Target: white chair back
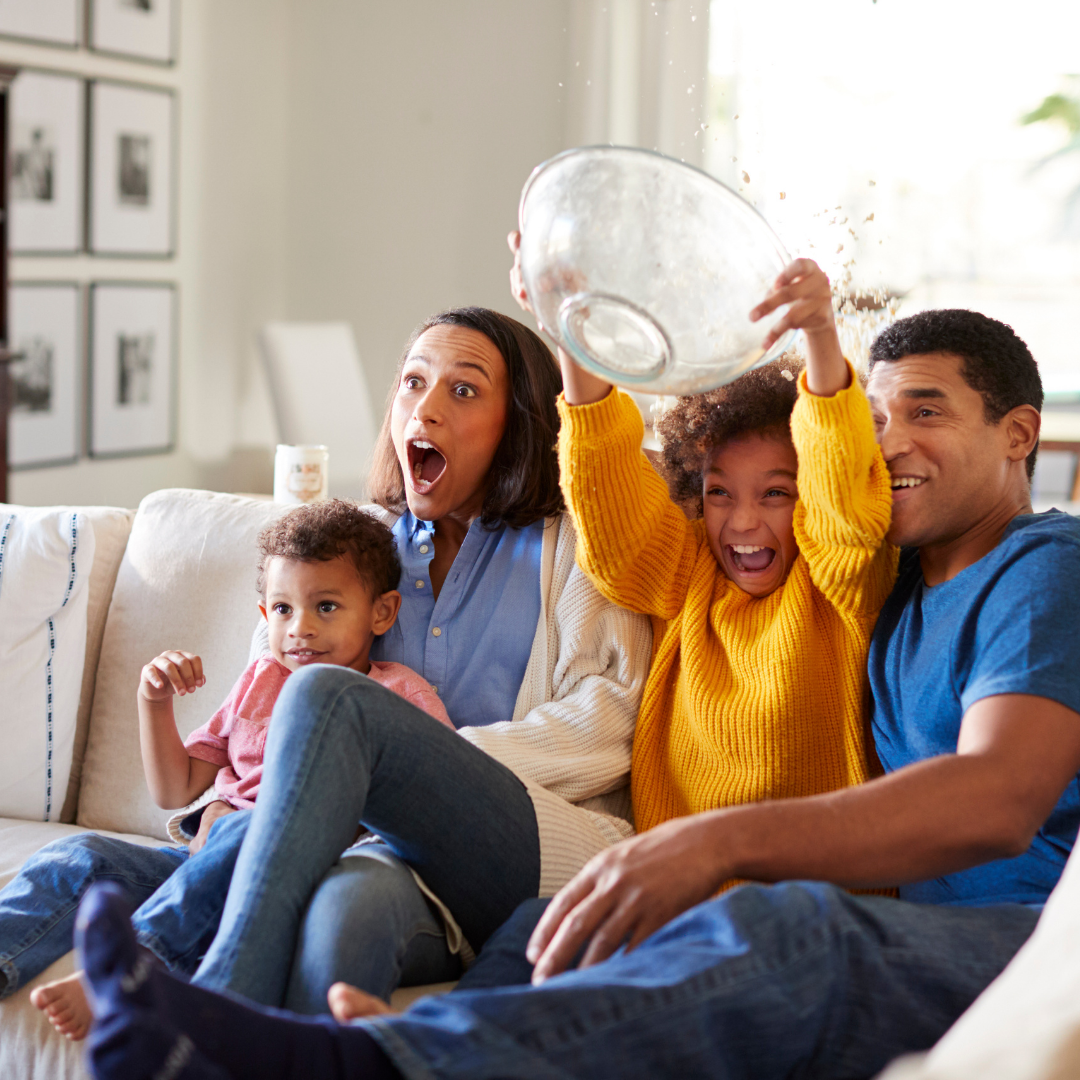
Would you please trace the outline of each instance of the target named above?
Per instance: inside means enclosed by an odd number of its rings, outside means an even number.
[[[325,444],[329,450],[329,489],[331,494],[363,500],[370,459],[378,429],[365,373],[359,357],[351,327],[345,322],[308,323],[272,322],[265,325],[259,338],[281,442],[289,444]]]

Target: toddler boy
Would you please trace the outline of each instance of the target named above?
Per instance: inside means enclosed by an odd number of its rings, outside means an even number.
[[[181,650],[168,650],[143,667],[138,693],[141,748],[148,786],[156,804],[167,809],[185,807],[212,785],[216,798],[212,828],[200,828],[186,860],[132,917],[139,941],[172,969],[192,973],[215,935],[234,867],[261,781],[266,738],[273,707],[288,675],[304,666],[319,663],[350,667],[381,683],[446,725],[453,726],[438,696],[420,675],[401,664],[369,660],[373,640],[393,626],[402,600],[397,588],[401,571],[393,534],[384,524],[352,503],[337,499],[292,510],[260,534],[259,607],[268,624],[270,654],[250,663],[214,717],[182,741],[173,718],[173,697],[192,693],[205,684],[201,657]],[[85,1037],[91,1017],[78,974],[36,989],[30,997],[60,1032],[75,1040]]]

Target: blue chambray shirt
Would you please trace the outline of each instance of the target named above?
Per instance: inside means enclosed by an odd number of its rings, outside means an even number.
[[[434,553],[434,524],[416,519],[407,509],[393,529],[403,570],[399,587],[403,600],[396,624],[372,646],[371,659],[402,663],[421,674],[437,690],[455,727],[478,726],[511,719],[537,628],[541,608],[540,575],[544,520],[522,529],[504,527],[491,532],[474,520],[445,580],[437,602],[433,598],[429,570]]]

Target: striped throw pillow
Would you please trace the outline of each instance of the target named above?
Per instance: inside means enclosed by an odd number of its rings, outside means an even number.
[[[84,515],[73,509],[0,508],[0,816],[48,821],[58,820],[70,772],[86,645],[88,585],[94,554],[94,531]]]

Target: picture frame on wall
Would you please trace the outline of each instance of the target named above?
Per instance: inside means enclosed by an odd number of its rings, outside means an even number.
[[[15,254],[75,254],[83,247],[85,82],[78,77],[24,68],[13,81],[9,94],[9,248]]]
[[[89,452],[95,459],[172,451],[175,437],[176,354],[176,290],[173,284],[152,282],[130,283],[111,282],[92,284],[90,294]]]
[[[80,42],[82,0],[0,0],[0,36],[17,38],[76,48]]]
[[[178,0],[90,0],[89,47],[96,51],[160,63],[169,64],[175,61]]]
[[[12,469],[73,463],[79,456],[79,422],[82,391],[82,349],[81,288],[73,282],[21,282],[9,286],[9,340],[15,351],[24,355],[9,365],[13,406],[9,415],[9,463]]]
[[[89,210],[88,249],[95,255],[169,257],[173,254],[175,229],[175,96],[171,90],[98,80],[89,84]]]

